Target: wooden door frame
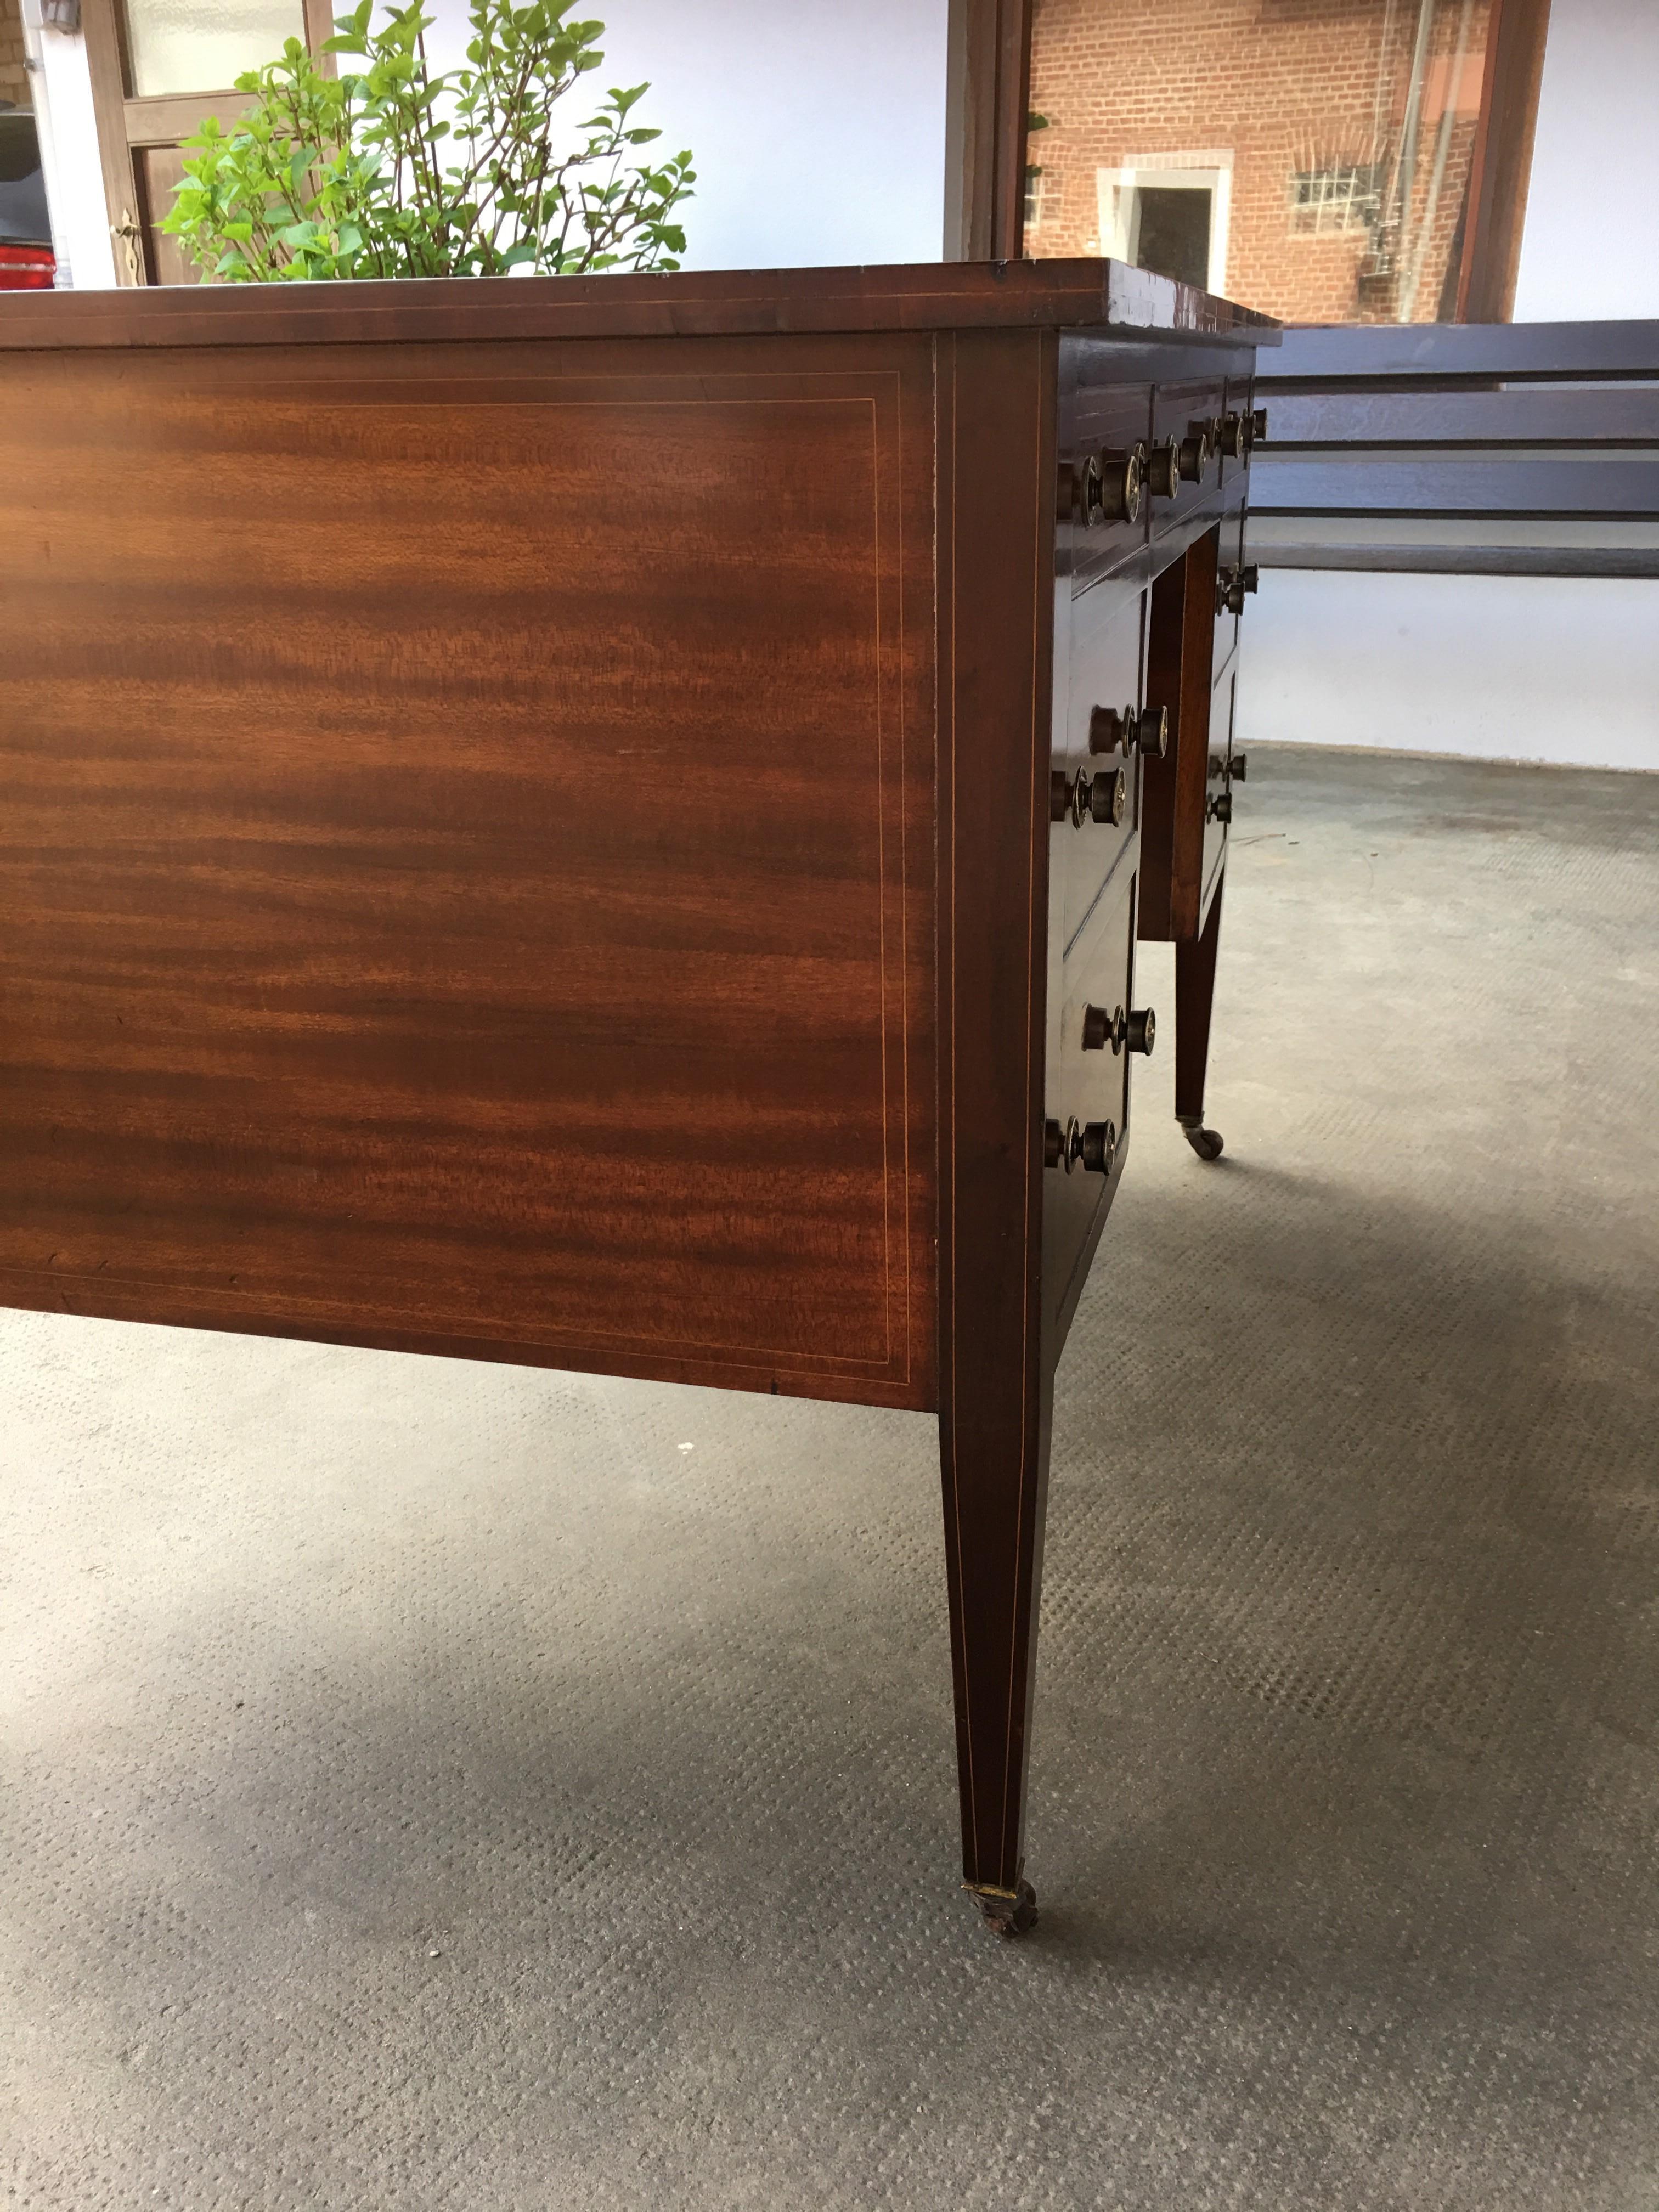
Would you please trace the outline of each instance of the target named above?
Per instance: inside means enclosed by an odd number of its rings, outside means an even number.
[[[1008,260],[1021,257],[1033,0],[950,0],[947,82],[946,187],[944,257],[946,260]]]
[[[82,0],[82,15],[106,204],[112,237],[117,284],[126,288],[155,281],[137,240],[124,233],[122,224],[139,222],[143,199],[133,156],[145,147],[175,145],[195,127],[203,97],[215,97],[215,88],[202,94],[131,95],[131,60],[123,0]],[[302,17],[307,42],[314,53],[334,30],[331,0],[302,0]]]
[[[946,260],[1012,259],[1022,252],[1034,0],[950,0],[945,252]],[[1551,0],[1492,0],[1479,123],[1472,159],[1455,314],[1457,322],[1507,322],[1512,313]]]
[[[1472,156],[1455,319],[1460,323],[1509,322],[1512,317],[1551,0],[1492,0],[1480,112]]]

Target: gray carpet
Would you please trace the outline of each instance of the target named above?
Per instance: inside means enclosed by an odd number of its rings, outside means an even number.
[[[956,1891],[952,1757],[933,1432],[925,1419],[291,1345],[0,1315],[0,2183],[6,2212],[232,2207],[499,2212],[653,2207],[1158,2208],[1643,2208],[1659,2203],[1659,781],[1284,750],[1257,756],[1240,805],[1211,1097],[1227,1158],[1202,1167],[1170,1123],[1169,1040],[1142,1087],[1129,1178],[1060,1375],[1030,1851],[1043,1921],[1026,1944],[999,1945]],[[1145,994],[1168,1014],[1170,959],[1152,956]]]

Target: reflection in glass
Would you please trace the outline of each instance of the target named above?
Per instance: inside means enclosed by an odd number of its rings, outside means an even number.
[[[1161,0],[1158,7],[1105,5],[1102,0],[1035,0],[1024,252],[1030,257],[1108,254],[1194,283],[1289,321],[1305,323],[1426,321],[1455,315],[1492,0]]]
[[[278,58],[289,37],[304,38],[302,0],[125,0],[133,94],[141,96],[213,92],[230,88],[238,75]]]

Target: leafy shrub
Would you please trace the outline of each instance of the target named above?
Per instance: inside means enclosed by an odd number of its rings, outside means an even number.
[[[690,152],[628,166],[630,154],[661,136],[629,119],[648,86],[610,88],[593,115],[560,134],[556,105],[602,62],[602,22],[566,20],[574,0],[472,0],[465,64],[453,72],[434,75],[428,66],[424,35],[433,21],[416,4],[393,8],[371,29],[372,0],[362,0],[323,49],[340,58],[338,76],[328,76],[299,40],[289,40],[281,58],[236,80],[252,104],[228,129],[210,118],[186,145],[185,173],[162,225],[212,276],[234,282],[501,274],[520,267],[541,273],[678,268],[685,234],[672,216],[694,182]]]

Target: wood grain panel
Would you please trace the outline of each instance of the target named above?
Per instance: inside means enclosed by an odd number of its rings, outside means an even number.
[[[10,617],[1,678],[0,1294],[14,1303],[921,1405],[933,1397],[931,365],[926,343],[886,339],[765,346],[629,349],[631,380],[579,347],[336,356],[329,375],[307,353],[12,359],[1,497],[0,565]]]

